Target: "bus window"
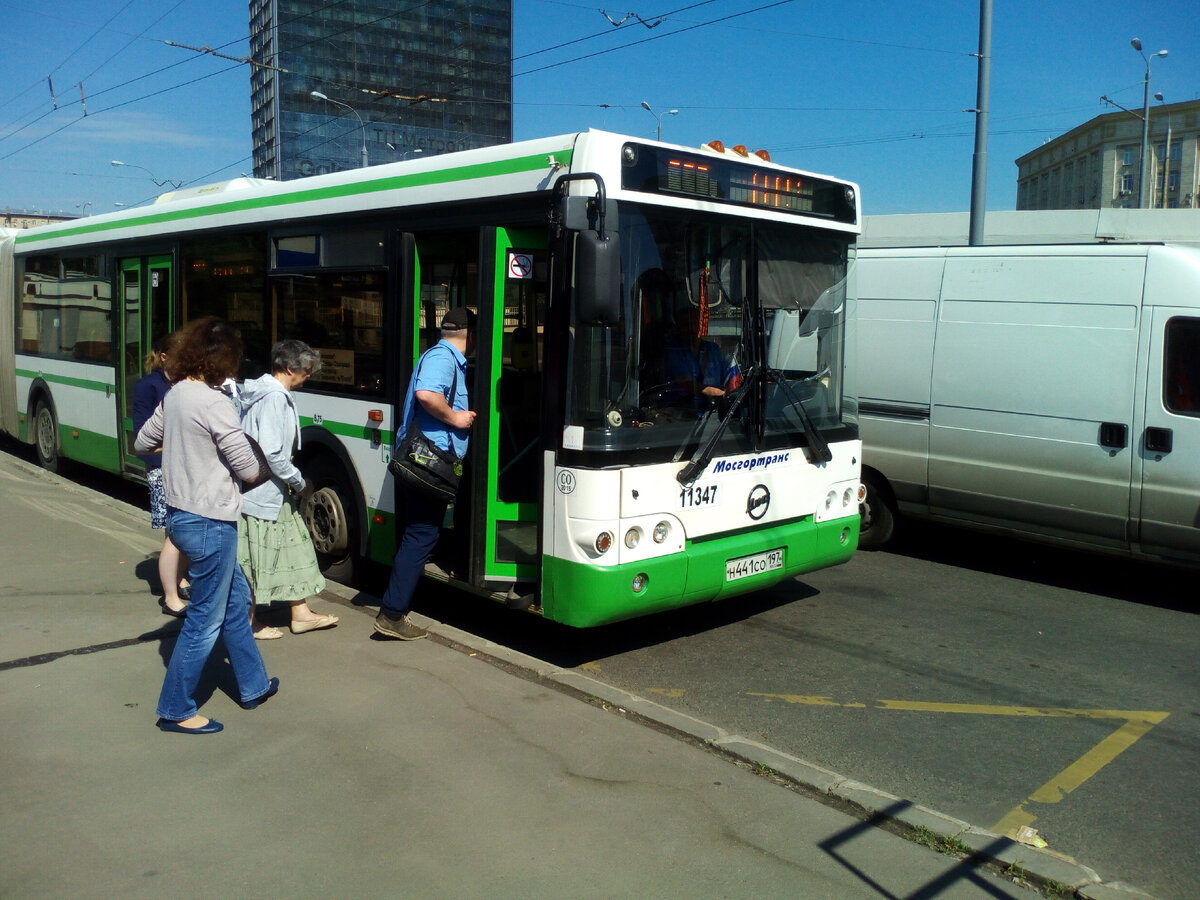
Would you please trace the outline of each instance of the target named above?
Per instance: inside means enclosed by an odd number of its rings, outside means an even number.
[[[272,277],[272,303],[278,339],[295,338],[303,341],[321,353],[322,368],[308,383],[314,389],[381,397],[384,391],[383,334],[383,301],[386,291],[386,272],[319,272],[304,275],[281,275]]]
[[[103,270],[103,259],[97,256],[78,257],[61,259],[56,255],[29,257],[25,262],[18,323],[21,352],[44,356],[108,364],[111,356],[111,288]]]
[[[267,248],[265,234],[211,235],[182,243],[182,266],[181,289],[183,322],[209,315],[219,316],[241,331],[244,344],[244,358],[239,378],[256,377],[269,369],[269,351],[273,342],[270,316],[264,298],[265,264]]]

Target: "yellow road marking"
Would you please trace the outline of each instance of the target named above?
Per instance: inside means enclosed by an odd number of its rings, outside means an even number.
[[[686,693],[685,689],[675,688],[648,688],[647,690],[650,692],[662,695],[667,697],[676,699],[682,697]]]
[[[1033,824],[1037,817],[1025,808],[1026,803],[1057,803],[1125,751],[1152,728],[1167,718],[1170,713],[1158,711],[1074,709],[890,700],[875,700],[872,709],[953,714],[1033,717],[1083,718],[1097,720],[1122,720],[1123,724],[1073,763],[1054,776],[996,823],[990,830],[1007,837],[1015,838],[1018,828]],[[790,704],[848,708],[867,708],[867,704],[858,702],[841,703],[824,696],[748,692],[749,696],[759,697],[768,701],[779,700]]]

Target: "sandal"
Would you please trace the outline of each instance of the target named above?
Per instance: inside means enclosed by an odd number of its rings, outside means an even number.
[[[272,640],[282,638],[283,633],[280,629],[270,626],[266,626],[254,631],[253,635],[256,640]]]
[[[302,634],[311,631],[320,630],[332,627],[338,623],[339,617],[332,615],[323,615],[316,619],[305,621],[293,621],[290,626],[293,634]]]

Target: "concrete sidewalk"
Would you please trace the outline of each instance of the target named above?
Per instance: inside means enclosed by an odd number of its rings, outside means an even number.
[[[280,695],[252,712],[238,709],[228,666],[214,657],[202,712],[226,723],[222,734],[198,737],[163,734],[154,729],[154,708],[177,622],[161,615],[151,589],[160,539],[144,513],[0,453],[0,729],[4,758],[0,812],[0,897],[652,897],[957,898],[1034,896],[1018,884],[875,827],[880,820],[923,825],[1043,879],[1083,888],[1080,897],[1143,897],[1118,885],[1104,885],[1087,869],[999,839],[621,692],[574,670],[559,670],[430,621],[434,639],[403,644],[371,638],[372,600],[334,586],[314,608],[340,607],[338,628],[259,644],[271,674],[281,678]]]

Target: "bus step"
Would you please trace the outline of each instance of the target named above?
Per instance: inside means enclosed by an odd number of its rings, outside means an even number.
[[[534,605],[536,595],[534,591],[527,589],[532,586],[514,584],[510,588],[505,597],[505,603],[509,608],[517,610],[527,610]]]

